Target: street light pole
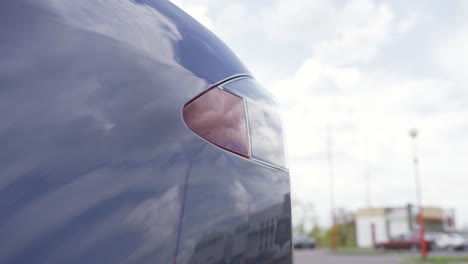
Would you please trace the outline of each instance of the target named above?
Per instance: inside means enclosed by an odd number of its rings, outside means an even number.
[[[421,257],[424,261],[427,257],[427,246],[425,240],[425,229],[423,211],[420,176],[419,173],[419,165],[417,147],[416,143],[416,139],[418,135],[418,131],[415,129],[409,130],[409,134],[412,139],[413,145],[414,165],[414,169],[416,188],[417,207],[419,208],[418,220],[419,228],[419,238]]]
[[[370,172],[370,171],[368,164],[365,172],[366,190],[366,199],[367,207],[370,208],[372,207],[371,198],[371,194],[370,177],[371,177]]]
[[[336,250],[337,246],[337,228],[335,211],[334,188],[334,178],[333,161],[332,140],[331,129],[329,125],[327,128],[327,150],[328,166],[330,185],[330,205],[331,209],[332,225],[330,234],[331,242],[331,248]]]

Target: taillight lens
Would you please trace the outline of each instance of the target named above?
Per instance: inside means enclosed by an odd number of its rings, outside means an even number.
[[[243,99],[233,94],[215,87],[209,90],[193,100],[184,107],[183,112],[183,118],[188,127],[196,133],[205,139],[220,147],[245,157],[249,157],[249,150],[245,111]]]
[[[220,147],[255,161],[280,169],[287,169],[286,149],[284,145],[281,119],[277,110],[277,104],[272,95],[253,79],[248,77],[241,77],[226,82],[208,90],[188,103],[183,109],[183,118],[188,127],[206,140]]]
[[[264,162],[279,168],[287,168],[286,148],[283,139],[283,129],[281,119],[278,110],[278,105],[274,98],[271,94],[252,78],[241,78],[223,85],[223,88],[236,94],[244,98],[246,104],[250,143],[250,155],[252,159]]]
[[[281,121],[278,111],[276,110],[276,106],[256,103],[249,100],[247,100],[248,117],[250,130],[251,146],[251,156],[256,159],[285,168],[286,166],[284,142],[283,141],[283,133]]]

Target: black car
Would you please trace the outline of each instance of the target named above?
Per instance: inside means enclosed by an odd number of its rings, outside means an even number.
[[[301,249],[306,248],[313,249],[316,247],[316,243],[315,239],[303,234],[296,234],[298,235],[293,235],[293,247],[296,249]]]
[[[167,0],[16,0],[0,2],[0,263],[100,263],[175,263],[179,264],[242,263],[292,263],[290,188],[289,175],[286,165],[282,128],[275,99],[254,79],[244,65],[218,38]]]

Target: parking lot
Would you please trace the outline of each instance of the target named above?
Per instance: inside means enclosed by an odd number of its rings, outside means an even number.
[[[371,264],[402,264],[406,259],[419,256],[417,253],[391,253],[373,254],[333,253],[326,249],[317,249],[315,250],[295,250],[295,264],[344,264],[348,263]],[[456,253],[433,253],[432,256],[467,256],[468,252],[458,252]]]
[[[320,249],[315,250],[295,250],[295,264],[312,264],[316,263],[325,264],[341,264],[348,263],[371,264],[400,264],[402,260],[408,257],[408,255],[396,254],[360,254],[338,253],[332,253],[328,250]]]

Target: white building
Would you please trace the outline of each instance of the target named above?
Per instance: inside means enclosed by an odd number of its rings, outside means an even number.
[[[418,212],[414,206],[410,205],[405,207],[383,208],[371,208],[358,210],[356,214],[356,232],[357,246],[367,248],[373,247],[375,243],[388,241],[389,239],[403,235],[408,235],[419,229],[416,219]],[[444,232],[454,230],[453,218],[454,219],[453,211],[445,211],[441,208],[429,207],[425,207],[423,210],[425,229],[429,232]]]

